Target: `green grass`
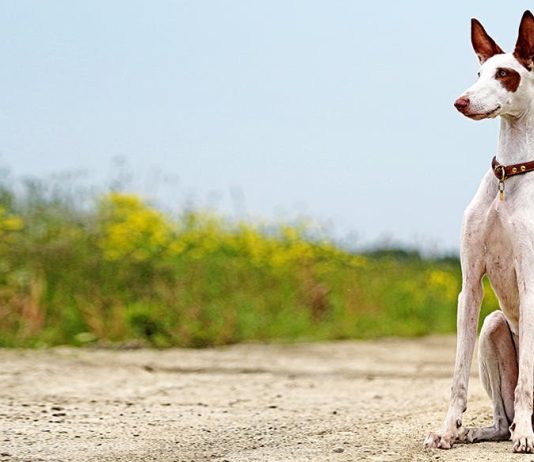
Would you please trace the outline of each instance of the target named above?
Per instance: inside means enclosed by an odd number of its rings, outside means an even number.
[[[0,346],[27,347],[63,344],[80,345],[96,342],[108,344],[134,341],[159,347],[177,346],[200,347],[247,341],[283,340],[287,341],[411,336],[455,332],[457,295],[460,288],[459,262],[454,258],[423,259],[415,252],[385,250],[364,254],[355,254],[338,247],[310,224],[256,226],[250,223],[232,222],[207,212],[187,211],[176,217],[163,213],[135,196],[113,192],[92,196],[37,183],[15,188],[4,182],[0,187]],[[483,314],[497,308],[497,301],[486,286],[487,293]]]

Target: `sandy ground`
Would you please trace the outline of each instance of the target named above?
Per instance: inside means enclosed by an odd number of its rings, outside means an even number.
[[[207,350],[134,350],[126,351],[59,349],[40,351],[0,351],[0,461],[179,461],[183,462],[306,461],[533,461],[534,456],[511,454],[511,442],[458,445],[449,451],[423,450],[422,442],[427,432],[438,428],[444,415],[449,393],[454,344],[453,337],[430,337],[425,339],[290,345],[243,345]],[[491,420],[490,404],[475,373],[472,377],[469,408],[465,420],[466,424],[487,425]]]

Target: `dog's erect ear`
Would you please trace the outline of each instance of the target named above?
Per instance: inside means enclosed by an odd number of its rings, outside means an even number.
[[[534,49],[534,15],[528,10],[524,12],[521,20],[518,37],[515,49],[513,54],[522,65],[530,71],[533,67]]]
[[[505,53],[486,32],[481,23],[477,19],[473,18],[471,20],[471,39],[474,50],[478,57],[481,64],[485,62],[488,59],[497,54]]]

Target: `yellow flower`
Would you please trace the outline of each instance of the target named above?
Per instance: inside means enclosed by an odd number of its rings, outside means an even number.
[[[151,208],[142,201],[139,197],[115,192],[108,195],[103,198],[100,205],[100,211],[102,219],[102,237],[99,243],[105,257],[109,260],[116,260],[127,256],[138,261],[146,260],[155,254],[160,253],[168,247],[171,241],[173,232],[172,226],[167,221],[161,212]]]
[[[21,218],[13,215],[8,214],[8,213],[4,208],[0,206],[0,230],[8,232],[17,231],[21,230],[23,226],[23,222]]]
[[[445,294],[448,299],[453,300],[457,297],[458,287],[458,282],[455,276],[449,272],[435,269],[430,271],[427,276],[427,281],[430,287],[440,289],[445,291]]]

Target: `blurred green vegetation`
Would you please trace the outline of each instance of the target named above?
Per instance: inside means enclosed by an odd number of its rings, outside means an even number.
[[[7,182],[0,183],[0,346],[39,346],[63,344],[79,345],[97,342],[105,344],[136,342],[141,345],[202,347],[243,341],[290,340],[313,340],[407,336],[454,332],[457,295],[460,287],[459,263],[456,258],[423,258],[416,252],[399,249],[383,249],[356,255],[343,249],[305,223],[263,226],[228,220],[209,212],[184,211],[179,217],[166,214],[134,195],[116,192],[88,195],[68,187],[48,186],[39,182],[12,185]],[[497,308],[497,301],[486,286],[487,295],[483,311],[487,312]]]

